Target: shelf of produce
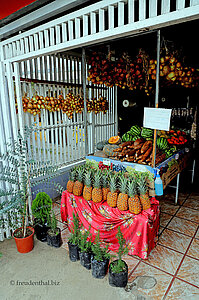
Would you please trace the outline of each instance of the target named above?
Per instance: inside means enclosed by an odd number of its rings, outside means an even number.
[[[152,168],[151,166],[134,163],[128,162],[120,162],[122,161],[106,158],[104,158],[92,155],[86,156],[86,159],[93,160],[98,162],[102,161],[103,163],[104,164],[111,165],[111,163],[116,166],[131,167],[137,170],[138,171],[145,171],[147,170],[155,176],[153,177],[155,177],[157,169],[159,169],[161,173],[160,172],[163,184],[163,189],[165,189],[169,184],[172,180],[178,176],[177,181],[178,182],[179,181],[179,177],[178,175],[188,166],[189,160],[191,156],[191,149],[187,147],[180,150],[158,165],[157,164],[156,168]],[[177,183],[176,187],[175,185],[176,191],[176,196],[175,203],[177,203],[178,193],[179,187],[179,183]],[[150,187],[151,191],[151,193],[154,193],[153,192],[155,188],[154,187]],[[155,196],[155,194],[150,194],[152,195],[150,196]]]

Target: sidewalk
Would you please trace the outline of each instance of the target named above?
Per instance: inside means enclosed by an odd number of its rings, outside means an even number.
[[[67,243],[69,232],[66,224],[61,222],[60,209],[60,200],[53,204],[58,224],[62,231],[62,236],[63,244],[61,248],[57,249],[49,247],[46,243],[39,242],[35,237],[35,246],[33,251],[23,255],[17,252],[14,240],[6,240],[0,244],[0,251],[3,255],[0,260],[1,279],[0,299],[6,300],[13,299],[38,300],[36,299],[81,300],[123,300],[134,299],[138,300],[153,299],[189,299],[194,300],[199,299],[199,256],[198,252],[199,246],[199,193],[180,193],[179,201],[179,205],[174,206],[174,193],[164,196],[164,200],[160,200],[161,210],[160,236],[157,246],[151,253],[148,260],[143,260],[137,257],[127,255],[124,259],[128,263],[129,269],[129,282],[126,290],[109,286],[107,276],[103,279],[94,279],[89,271],[82,267],[79,262],[73,263],[69,260],[68,255]]]

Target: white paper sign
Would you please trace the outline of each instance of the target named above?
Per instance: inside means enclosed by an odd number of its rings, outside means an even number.
[[[155,108],[149,108],[145,107],[144,110],[144,114],[143,127],[154,129],[169,131],[170,125],[171,111],[172,111],[171,109]]]

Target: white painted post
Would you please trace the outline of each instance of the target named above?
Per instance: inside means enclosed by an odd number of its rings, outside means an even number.
[[[118,27],[123,26],[124,24],[124,2],[119,2],[118,5]]]
[[[113,5],[109,5],[108,8],[108,27],[109,29],[113,29],[114,27],[114,6]]]
[[[96,32],[96,13],[95,12],[91,12],[90,15],[90,28],[91,34],[95,34]]]
[[[68,40],[67,35],[67,25],[64,21],[64,23],[62,23],[62,42],[66,42]]]
[[[88,21],[88,15],[83,15],[83,35],[84,37],[88,35],[88,26],[89,28]]]
[[[180,10],[185,8],[185,0],[176,0],[176,10]]]
[[[145,19],[146,19],[146,0],[139,0],[139,21],[141,21]]]
[[[135,0],[128,0],[128,22],[129,24],[134,22],[134,8]]]
[[[165,14],[170,12],[170,0],[162,0],[161,13],[161,14]]]
[[[75,37],[76,39],[80,38],[80,18],[75,18]]]
[[[158,16],[157,15],[157,6],[158,0],[150,0],[149,3],[149,16],[150,18]]]
[[[68,27],[69,37],[69,41],[74,39],[73,26],[73,20],[69,20],[68,23]]]
[[[104,9],[99,9],[99,32],[101,32],[105,30],[105,13]]]

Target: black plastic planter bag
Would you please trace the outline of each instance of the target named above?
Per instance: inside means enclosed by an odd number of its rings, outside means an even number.
[[[91,253],[89,252],[81,252],[79,253],[80,255],[80,261],[81,265],[85,267],[85,268],[89,270],[90,268],[91,270]]]
[[[75,261],[79,260],[79,247],[76,245],[72,244],[68,242],[69,250],[69,257],[72,262],[77,262]]]
[[[109,259],[105,259],[102,261],[97,261],[96,259],[92,258],[91,261],[91,265],[92,275],[93,277],[101,279],[105,277],[108,270]]]
[[[37,239],[43,242],[46,242],[47,240],[47,232],[50,228],[47,225],[47,223],[41,224],[37,223],[37,221],[35,221],[35,225],[34,226],[35,232]]]
[[[123,261],[125,264],[125,268],[127,269],[119,273],[113,273],[111,269],[111,265],[115,262],[114,261],[110,264],[109,271],[109,284],[114,287],[125,287],[127,285],[128,279],[128,265]]]
[[[61,246],[61,232],[59,228],[56,230],[59,230],[59,233],[56,235],[49,235],[51,234],[47,233],[47,243],[50,247],[51,246],[58,248]]]

